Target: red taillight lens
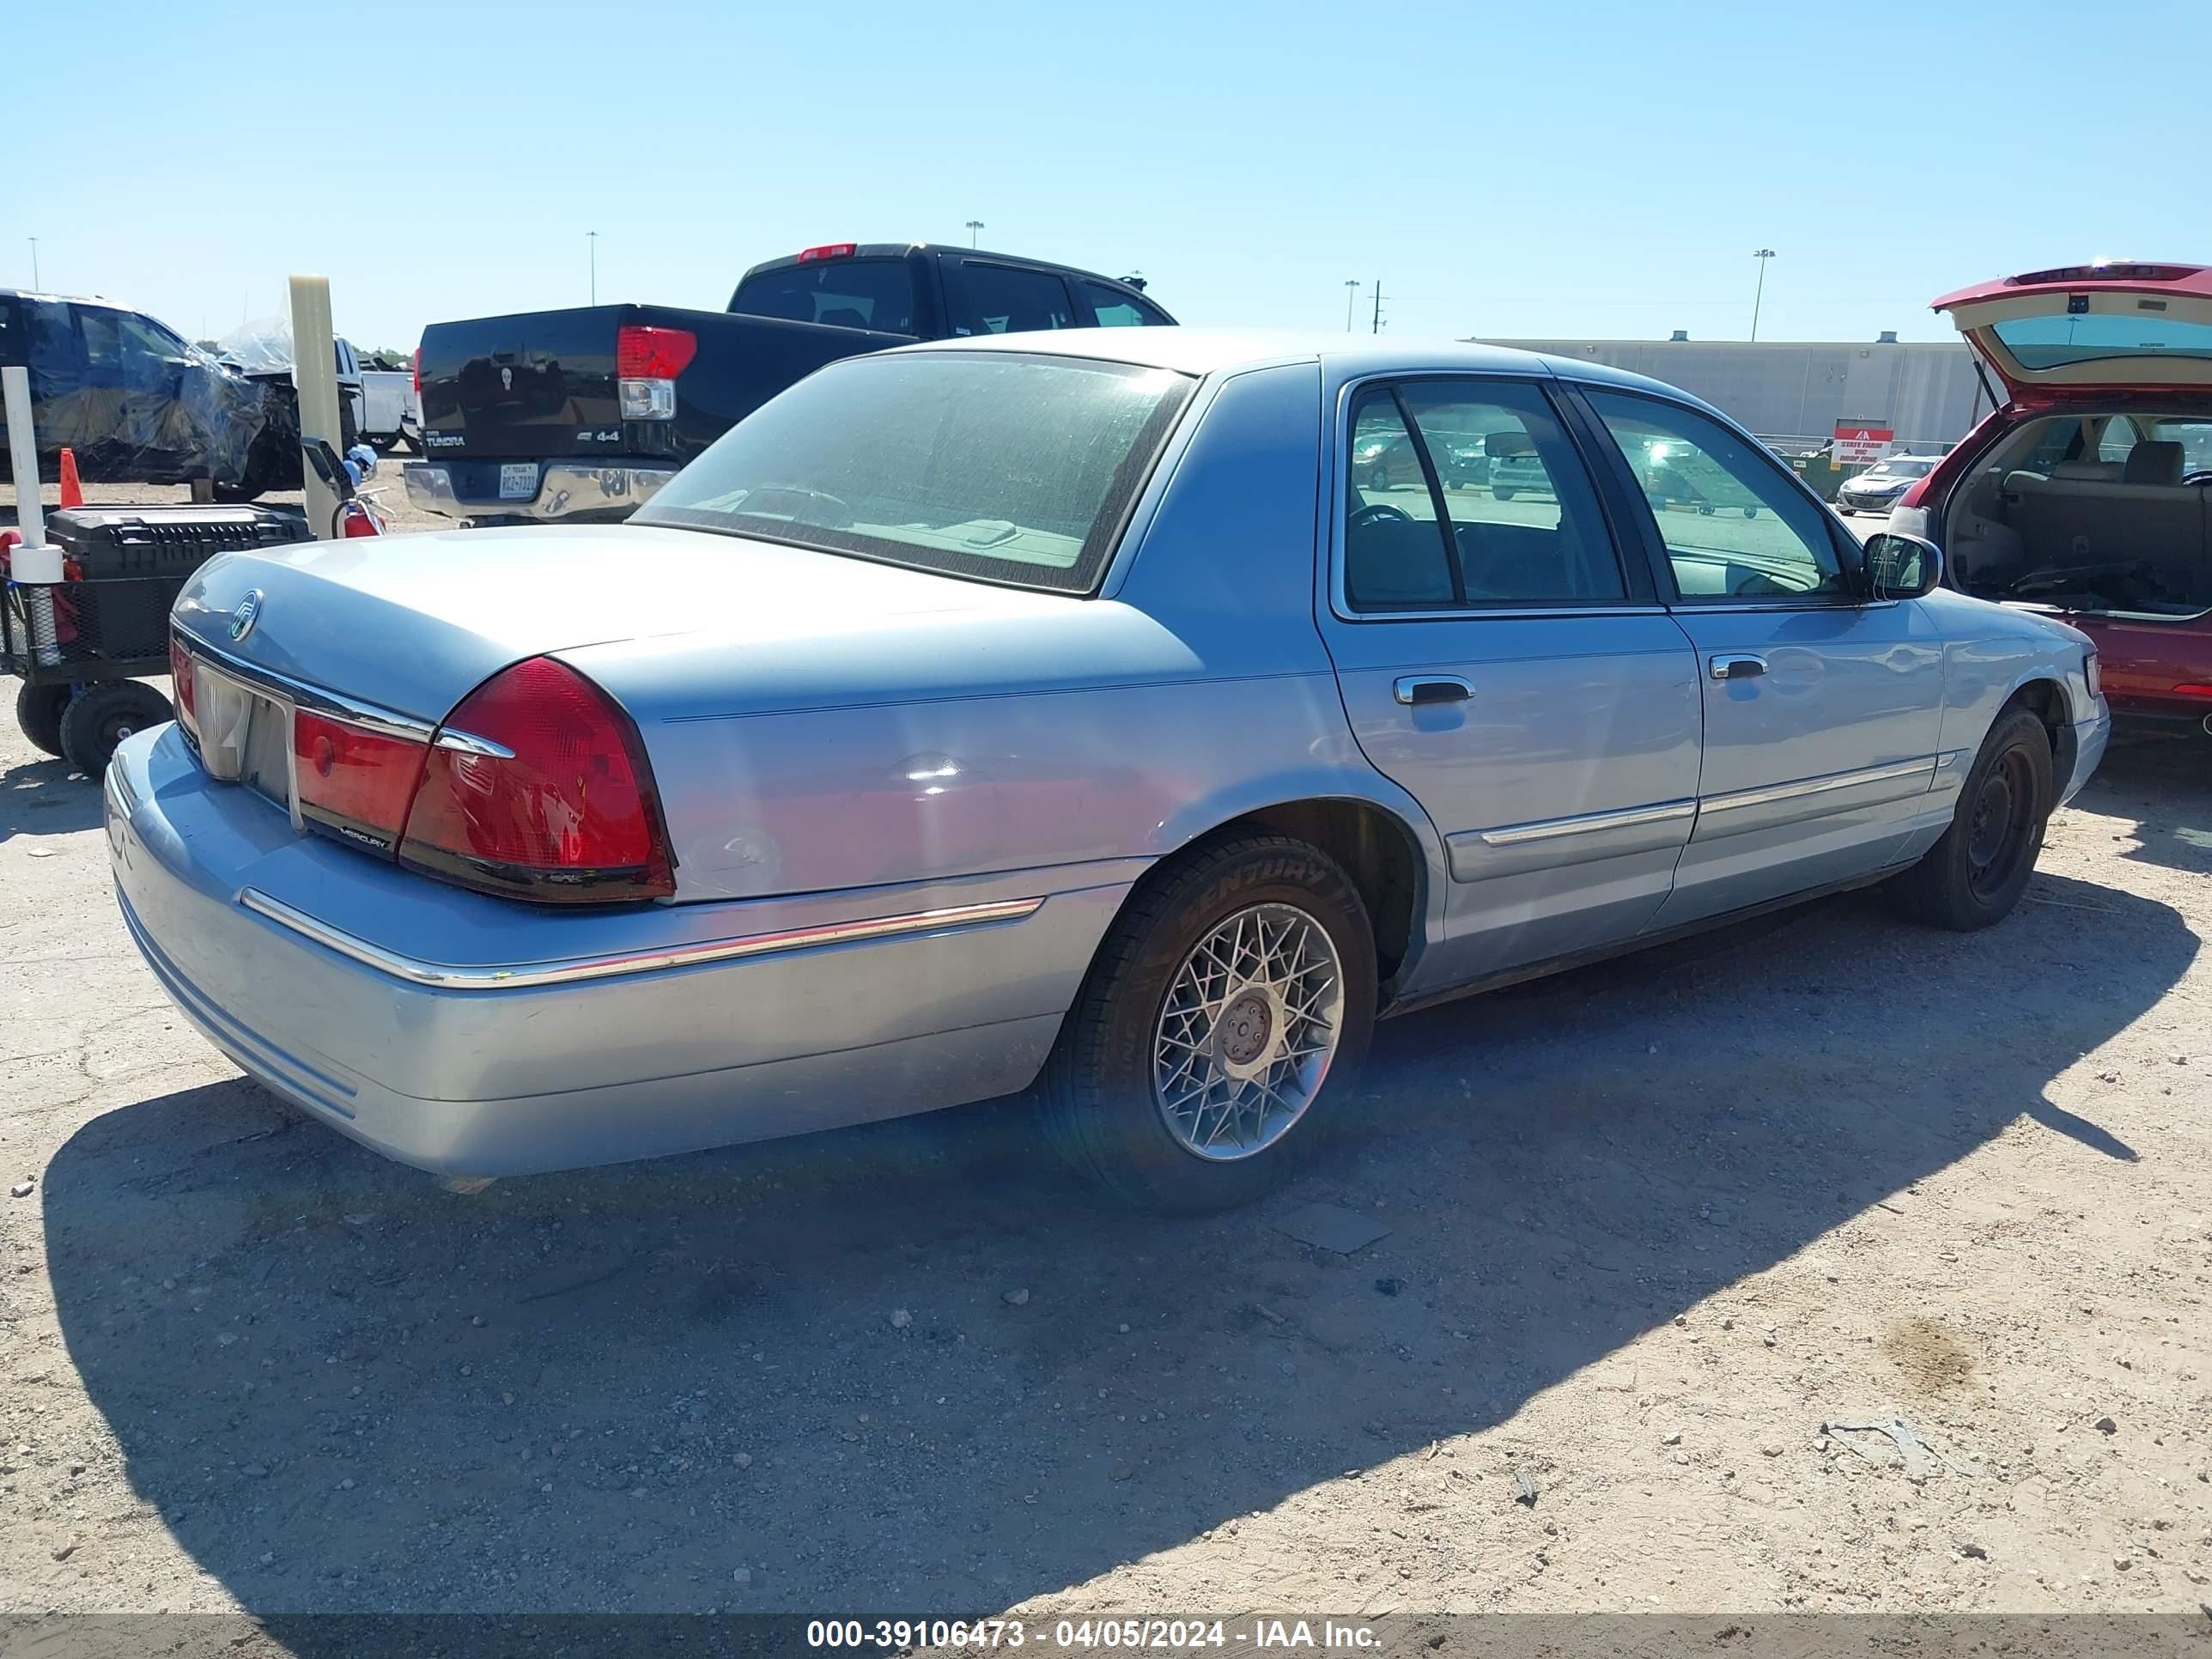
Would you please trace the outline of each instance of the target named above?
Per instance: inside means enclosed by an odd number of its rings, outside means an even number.
[[[571,668],[548,658],[535,658],[510,667],[481,686],[453,710],[433,743],[398,851],[401,861],[481,889],[545,901],[601,902],[665,896],[673,892],[672,864],[641,744],[629,720],[605,693]]]
[[[419,399],[422,388],[421,368],[421,349],[419,346],[410,355],[410,371],[414,392]]]
[[[696,334],[683,329],[642,325],[622,325],[617,331],[617,371],[619,379],[673,380],[692,362],[698,346]]]
[[[428,749],[420,740],[393,736],[349,721],[301,708],[293,718],[294,774],[301,815],[333,830],[347,838],[388,853],[401,834]]]
[[[2172,689],[2173,695],[2189,697],[2212,700],[2212,684],[2184,683],[2176,684]]]
[[[836,244],[821,245],[803,250],[797,256],[799,262],[803,263],[854,256],[857,245],[849,241]]]
[[[197,738],[196,689],[191,660],[180,639],[173,631],[169,641],[169,653],[173,679],[173,703],[179,722],[191,735]]]

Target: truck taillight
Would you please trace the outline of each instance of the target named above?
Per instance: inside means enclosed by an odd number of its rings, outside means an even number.
[[[419,400],[422,389],[421,366],[421,349],[419,345],[410,356],[410,369],[414,393]]]
[[[173,630],[169,641],[169,652],[173,681],[173,703],[179,722],[191,736],[197,738],[196,687],[191,660],[179,637]]]
[[[850,242],[842,242],[837,244],[821,245],[803,250],[796,257],[800,263],[807,263],[827,259],[852,257],[856,252],[856,244]]]
[[[388,854],[401,835],[428,750],[420,738],[402,736],[304,708],[295,710],[293,720],[294,780],[301,816],[344,837]]]
[[[628,324],[618,328],[617,343],[619,417],[623,420],[672,420],[675,411],[674,380],[691,362],[698,348],[696,334],[685,329]]]
[[[574,902],[635,901],[673,894],[672,860],[647,758],[633,723],[604,691],[565,664],[541,656],[514,665],[481,685],[453,710],[432,741],[398,853],[401,863],[480,890],[546,902]]]

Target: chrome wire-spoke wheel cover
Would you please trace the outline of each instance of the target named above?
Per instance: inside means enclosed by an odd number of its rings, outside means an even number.
[[[1224,1161],[1251,1157],[1275,1143],[1296,1123],[1321,1090],[1342,1035],[1344,1005],[1343,977],[1336,948],[1319,921],[1291,904],[1263,903],[1231,914],[1197,942],[1173,977],[1158,1018],[1153,1090],[1164,1121],[1178,1143],[1200,1158]]]

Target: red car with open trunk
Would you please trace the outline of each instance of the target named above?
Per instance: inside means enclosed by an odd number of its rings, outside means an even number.
[[[2186,722],[2212,733],[2212,265],[2102,261],[1987,282],[1937,298],[1990,375],[1994,410],[1893,509],[1890,529],[1933,540],[1944,552],[1948,582],[1970,594],[2056,613],[2087,633],[2099,646],[2104,690],[2115,714]]]

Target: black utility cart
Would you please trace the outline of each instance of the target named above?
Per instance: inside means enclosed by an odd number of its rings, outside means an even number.
[[[46,515],[46,538],[62,551],[64,580],[51,586],[9,581],[0,609],[0,672],[20,678],[16,721],[32,744],[97,780],[116,746],[133,732],[173,718],[170,699],[145,680],[169,673],[168,614],[176,596],[199,566],[218,553],[309,541],[313,536],[300,514],[264,507],[179,504],[73,507]]]

